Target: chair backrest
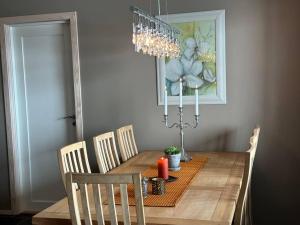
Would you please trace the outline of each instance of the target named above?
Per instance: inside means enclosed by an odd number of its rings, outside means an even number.
[[[77,195],[75,185],[79,186],[78,192],[80,192],[82,213],[86,225],[93,225],[91,212],[91,208],[95,208],[95,217],[98,225],[105,225],[102,199],[104,193],[101,193],[104,188],[100,188],[100,184],[105,185],[106,189],[105,194],[106,192],[108,203],[108,208],[110,219],[110,225],[118,225],[115,201],[114,200],[114,186],[119,184],[122,204],[122,210],[124,225],[129,225],[131,224],[129,208],[127,186],[129,184],[134,184],[134,192],[136,204],[136,211],[137,225],[145,225],[144,209],[141,185],[141,176],[139,173],[131,174],[82,174],[67,173],[67,189],[68,201],[72,225],[81,225],[81,219],[79,209],[80,207],[77,199]],[[87,184],[92,184],[92,189],[87,189]],[[94,201],[90,201],[89,196],[93,196]],[[92,202],[95,205],[92,207]]]
[[[241,188],[239,196],[237,203],[235,214],[234,223],[236,225],[242,225],[245,213],[246,204],[247,198],[247,194],[251,184],[251,178],[254,160],[257,148],[258,140],[259,139],[260,127],[258,127],[253,130],[253,134],[250,139],[250,148],[246,152],[244,172],[242,182]]]
[[[97,160],[98,168],[99,166],[100,173],[104,174],[111,170],[112,169],[120,165],[120,162],[118,154],[116,148],[114,133],[112,132],[107,132],[109,133],[102,134],[97,136],[93,138],[94,143],[94,147]]]
[[[120,127],[122,128],[117,129],[117,137],[119,145],[119,147],[122,159],[123,162],[134,156],[138,154],[138,150],[136,144],[133,131],[133,126],[131,125],[127,125],[129,126]]]
[[[81,141],[64,147],[58,151],[58,156],[59,166],[63,182],[65,187],[66,187],[66,176],[65,178],[66,173],[70,172],[83,173],[91,173],[91,171],[88,159],[85,141]]]

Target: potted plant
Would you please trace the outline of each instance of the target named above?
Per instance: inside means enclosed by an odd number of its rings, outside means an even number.
[[[180,170],[180,166],[179,168],[180,162],[181,153],[180,150],[175,146],[170,146],[164,150],[166,157],[167,159],[168,157],[168,162],[169,170],[171,170],[175,171]]]

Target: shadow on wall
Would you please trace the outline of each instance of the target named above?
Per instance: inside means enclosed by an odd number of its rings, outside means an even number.
[[[261,146],[258,150],[253,175],[253,197],[254,221],[256,225],[273,224],[299,224],[299,211],[300,191],[299,193],[300,181],[299,177],[300,165],[299,137],[300,131],[300,103],[299,84],[300,80],[299,71],[299,47],[300,29],[296,21],[299,21],[299,1],[290,0],[288,1],[272,1],[268,8],[266,15],[268,19],[266,40],[268,40],[267,47],[267,72],[265,76],[265,105],[264,110],[265,114],[264,121],[265,136],[262,139]]]
[[[235,140],[236,135],[237,131],[235,130],[231,130],[227,129],[223,131],[218,133],[216,136],[216,134],[209,136],[203,137],[202,141],[197,142],[193,145],[197,146],[201,146],[200,149],[201,150],[203,150],[213,152],[219,152],[232,150],[232,144]],[[193,149],[193,151],[198,151],[200,150],[198,149]]]

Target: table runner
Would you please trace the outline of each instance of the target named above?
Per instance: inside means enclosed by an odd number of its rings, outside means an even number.
[[[169,175],[179,178],[175,182],[166,183],[166,193],[163,195],[152,195],[152,185],[150,181],[148,184],[148,196],[144,200],[144,206],[157,207],[174,207],[181,197],[194,177],[204,166],[208,159],[207,157],[195,157],[189,162],[180,162],[181,169],[178,171],[169,171]],[[153,177],[157,176],[157,166],[152,166],[145,170],[142,174],[142,176]],[[134,192],[132,185],[128,185],[128,197],[129,205],[133,206],[135,205]],[[120,194],[118,191],[115,195],[115,204],[121,204]]]

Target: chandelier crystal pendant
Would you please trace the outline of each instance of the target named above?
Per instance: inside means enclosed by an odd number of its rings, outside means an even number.
[[[169,24],[159,19],[148,14],[142,10],[136,7],[131,7],[133,14],[133,32],[132,41],[134,45],[136,52],[151,55],[149,56],[164,57],[175,58],[179,57],[180,52],[180,48],[178,36],[180,32]],[[160,8],[159,13],[160,15]]]

